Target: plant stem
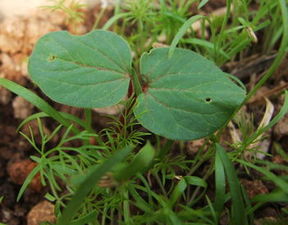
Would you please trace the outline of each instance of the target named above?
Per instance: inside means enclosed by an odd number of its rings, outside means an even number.
[[[162,184],[161,180],[157,172],[156,174],[155,172],[154,176],[163,194],[163,195],[167,197],[167,193],[163,185]]]
[[[201,158],[190,170],[187,174],[186,176],[190,176],[203,164],[206,160],[211,158],[210,156],[212,148],[208,148],[208,149]]]
[[[139,78],[137,74],[133,69],[131,72],[132,77],[133,87],[136,97],[138,97],[142,92],[142,88]]]
[[[106,7],[104,7],[102,6],[99,14],[98,14],[96,19],[91,30],[91,31],[97,29],[98,26],[101,19],[106,11]]]
[[[86,108],[84,109],[85,115],[85,121],[87,125],[88,128],[92,130],[91,128],[92,120],[92,113],[91,109]]]
[[[199,199],[198,193],[199,195],[199,190],[202,188],[198,186],[197,188],[196,186],[196,188],[188,202],[187,205],[191,206],[192,203],[194,199],[198,196]],[[209,176],[213,173],[214,169],[214,168],[212,165],[207,171],[204,176],[203,179],[203,180],[207,180]]]

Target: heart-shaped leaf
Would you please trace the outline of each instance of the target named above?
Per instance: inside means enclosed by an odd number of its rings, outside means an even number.
[[[140,68],[142,76],[147,83],[143,93],[139,95],[134,112],[137,118],[142,125],[152,132],[170,139],[185,140],[190,140],[200,138],[211,134],[222,126],[229,118],[236,108],[243,100],[245,96],[245,91],[236,84],[212,62],[197,54],[189,50],[177,48],[172,56],[168,57],[169,48],[157,48],[148,53],[144,53],[141,58]]]
[[[28,69],[33,81],[41,88],[44,93],[57,102],[72,106],[89,108],[110,106],[116,104],[126,95],[129,84],[129,73],[131,70],[131,52],[129,47],[125,40],[112,32],[97,30],[82,36],[75,36],[63,31],[49,33],[41,38],[38,42],[29,61],[29,65]]]

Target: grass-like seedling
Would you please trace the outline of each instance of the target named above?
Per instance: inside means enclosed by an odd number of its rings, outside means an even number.
[[[283,108],[268,124],[255,130],[242,141],[233,147],[235,151],[227,153],[220,144],[220,138],[222,131],[240,108],[273,73],[281,62],[287,49],[288,35],[287,7],[284,0],[271,4],[273,10],[281,12],[283,16],[273,19],[272,25],[282,20],[281,28],[275,27],[272,32],[279,34],[274,39],[275,43],[282,37],[279,53],[271,67],[255,87],[247,95],[244,85],[233,76],[223,72],[214,63],[220,65],[234,57],[245,49],[253,40],[252,32],[265,28],[270,23],[263,19],[268,13],[268,1],[262,1],[253,21],[248,9],[249,1],[237,1],[227,0],[227,10],[225,15],[215,19],[198,15],[189,18],[189,5],[195,0],[163,1],[142,0],[116,6],[115,15],[104,25],[105,29],[112,26],[113,30],[125,35],[127,25],[134,24],[127,41],[115,33],[104,30],[95,30],[83,36],[74,36],[64,31],[49,33],[39,40],[29,60],[29,72],[32,79],[46,95],[55,101],[67,105],[84,108],[86,118],[82,119],[69,114],[57,111],[44,100],[32,92],[10,81],[0,78],[0,84],[15,93],[24,97],[42,111],[26,118],[19,127],[36,118],[41,139],[40,145],[36,142],[32,131],[24,136],[37,152],[37,156],[30,157],[38,164],[27,178],[18,195],[19,199],[35,175],[39,172],[43,186],[49,184],[50,190],[45,197],[56,204],[57,225],[74,224],[146,224],[150,225],[159,224],[219,224],[221,218],[229,218],[229,224],[241,225],[253,224],[253,213],[267,202],[288,202],[287,193],[288,188],[287,179],[275,175],[274,170],[287,170],[286,166],[260,161],[244,161],[242,156],[259,137],[279,121],[288,111],[287,92]],[[273,192],[257,196],[250,201],[240,182],[234,166],[237,162],[247,169],[254,169],[277,186]],[[125,105],[120,118],[115,118],[110,127],[96,133],[92,126],[91,109],[95,107],[105,107],[119,103]],[[203,144],[191,160],[183,152],[183,141],[196,139],[206,137]],[[211,35],[209,41],[202,37],[194,37],[190,29],[193,22],[209,23]],[[45,134],[41,119],[45,117],[53,117],[60,125],[50,134]],[[166,36],[169,47],[151,49],[151,45],[161,33]],[[147,133],[136,129],[141,125],[155,135],[156,144],[152,145],[149,141],[143,141]],[[191,48],[204,54],[206,58],[191,50],[175,47],[178,45]],[[72,147],[68,144],[74,141],[82,143],[79,147]],[[213,174],[215,174],[214,185],[206,181]],[[271,42],[264,51],[268,51],[276,44]],[[208,192],[209,185],[215,187],[215,193]],[[57,143],[50,141],[56,136],[61,136]],[[278,151],[287,158],[286,153],[278,147]],[[201,0],[199,8],[209,1]],[[156,8],[151,5],[154,1],[158,3]],[[133,47],[134,59],[129,45]],[[232,3],[235,9],[231,15]],[[120,25],[115,22],[121,19]]]

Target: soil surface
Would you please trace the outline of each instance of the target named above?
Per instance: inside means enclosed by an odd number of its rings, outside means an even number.
[[[54,208],[45,199],[43,195],[47,192],[47,188],[42,187],[39,176],[35,177],[19,201],[16,201],[19,191],[28,174],[32,171],[36,164],[30,160],[30,156],[35,155],[35,151],[28,142],[17,130],[20,123],[31,114],[38,112],[36,108],[22,98],[12,94],[4,88],[0,87],[0,198],[4,197],[0,203],[0,222],[10,225],[35,225],[39,223],[39,218],[45,218],[52,223],[55,218],[50,216],[54,214]],[[95,20],[94,16],[99,10],[100,4],[93,8],[85,9],[84,14],[85,16],[83,24],[78,25],[76,29],[67,24],[65,15],[61,13],[36,8],[43,2],[31,1],[31,5],[24,3],[30,6],[23,11],[23,13],[18,11],[16,16],[12,11],[9,16],[1,21],[0,30],[0,76],[18,83],[34,91],[61,111],[69,112],[81,117],[82,110],[60,105],[53,103],[38,90],[30,81],[27,71],[27,58],[31,53],[33,47],[37,40],[43,35],[49,32],[66,29],[75,34],[82,34],[88,31],[91,25],[91,21]],[[0,1],[1,10],[9,10],[9,2],[17,5],[17,1]],[[30,123],[36,140],[40,138],[36,123]],[[47,132],[56,125],[51,121],[47,121]],[[20,131],[28,134],[28,126]],[[103,21],[107,20],[108,15],[103,17]]]

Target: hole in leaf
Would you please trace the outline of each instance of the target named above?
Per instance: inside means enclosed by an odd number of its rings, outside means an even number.
[[[49,62],[54,61],[57,57],[54,55],[50,55],[48,58],[48,60]]]
[[[211,103],[212,101],[212,99],[208,97],[206,98],[205,99],[206,104],[207,103]]]

